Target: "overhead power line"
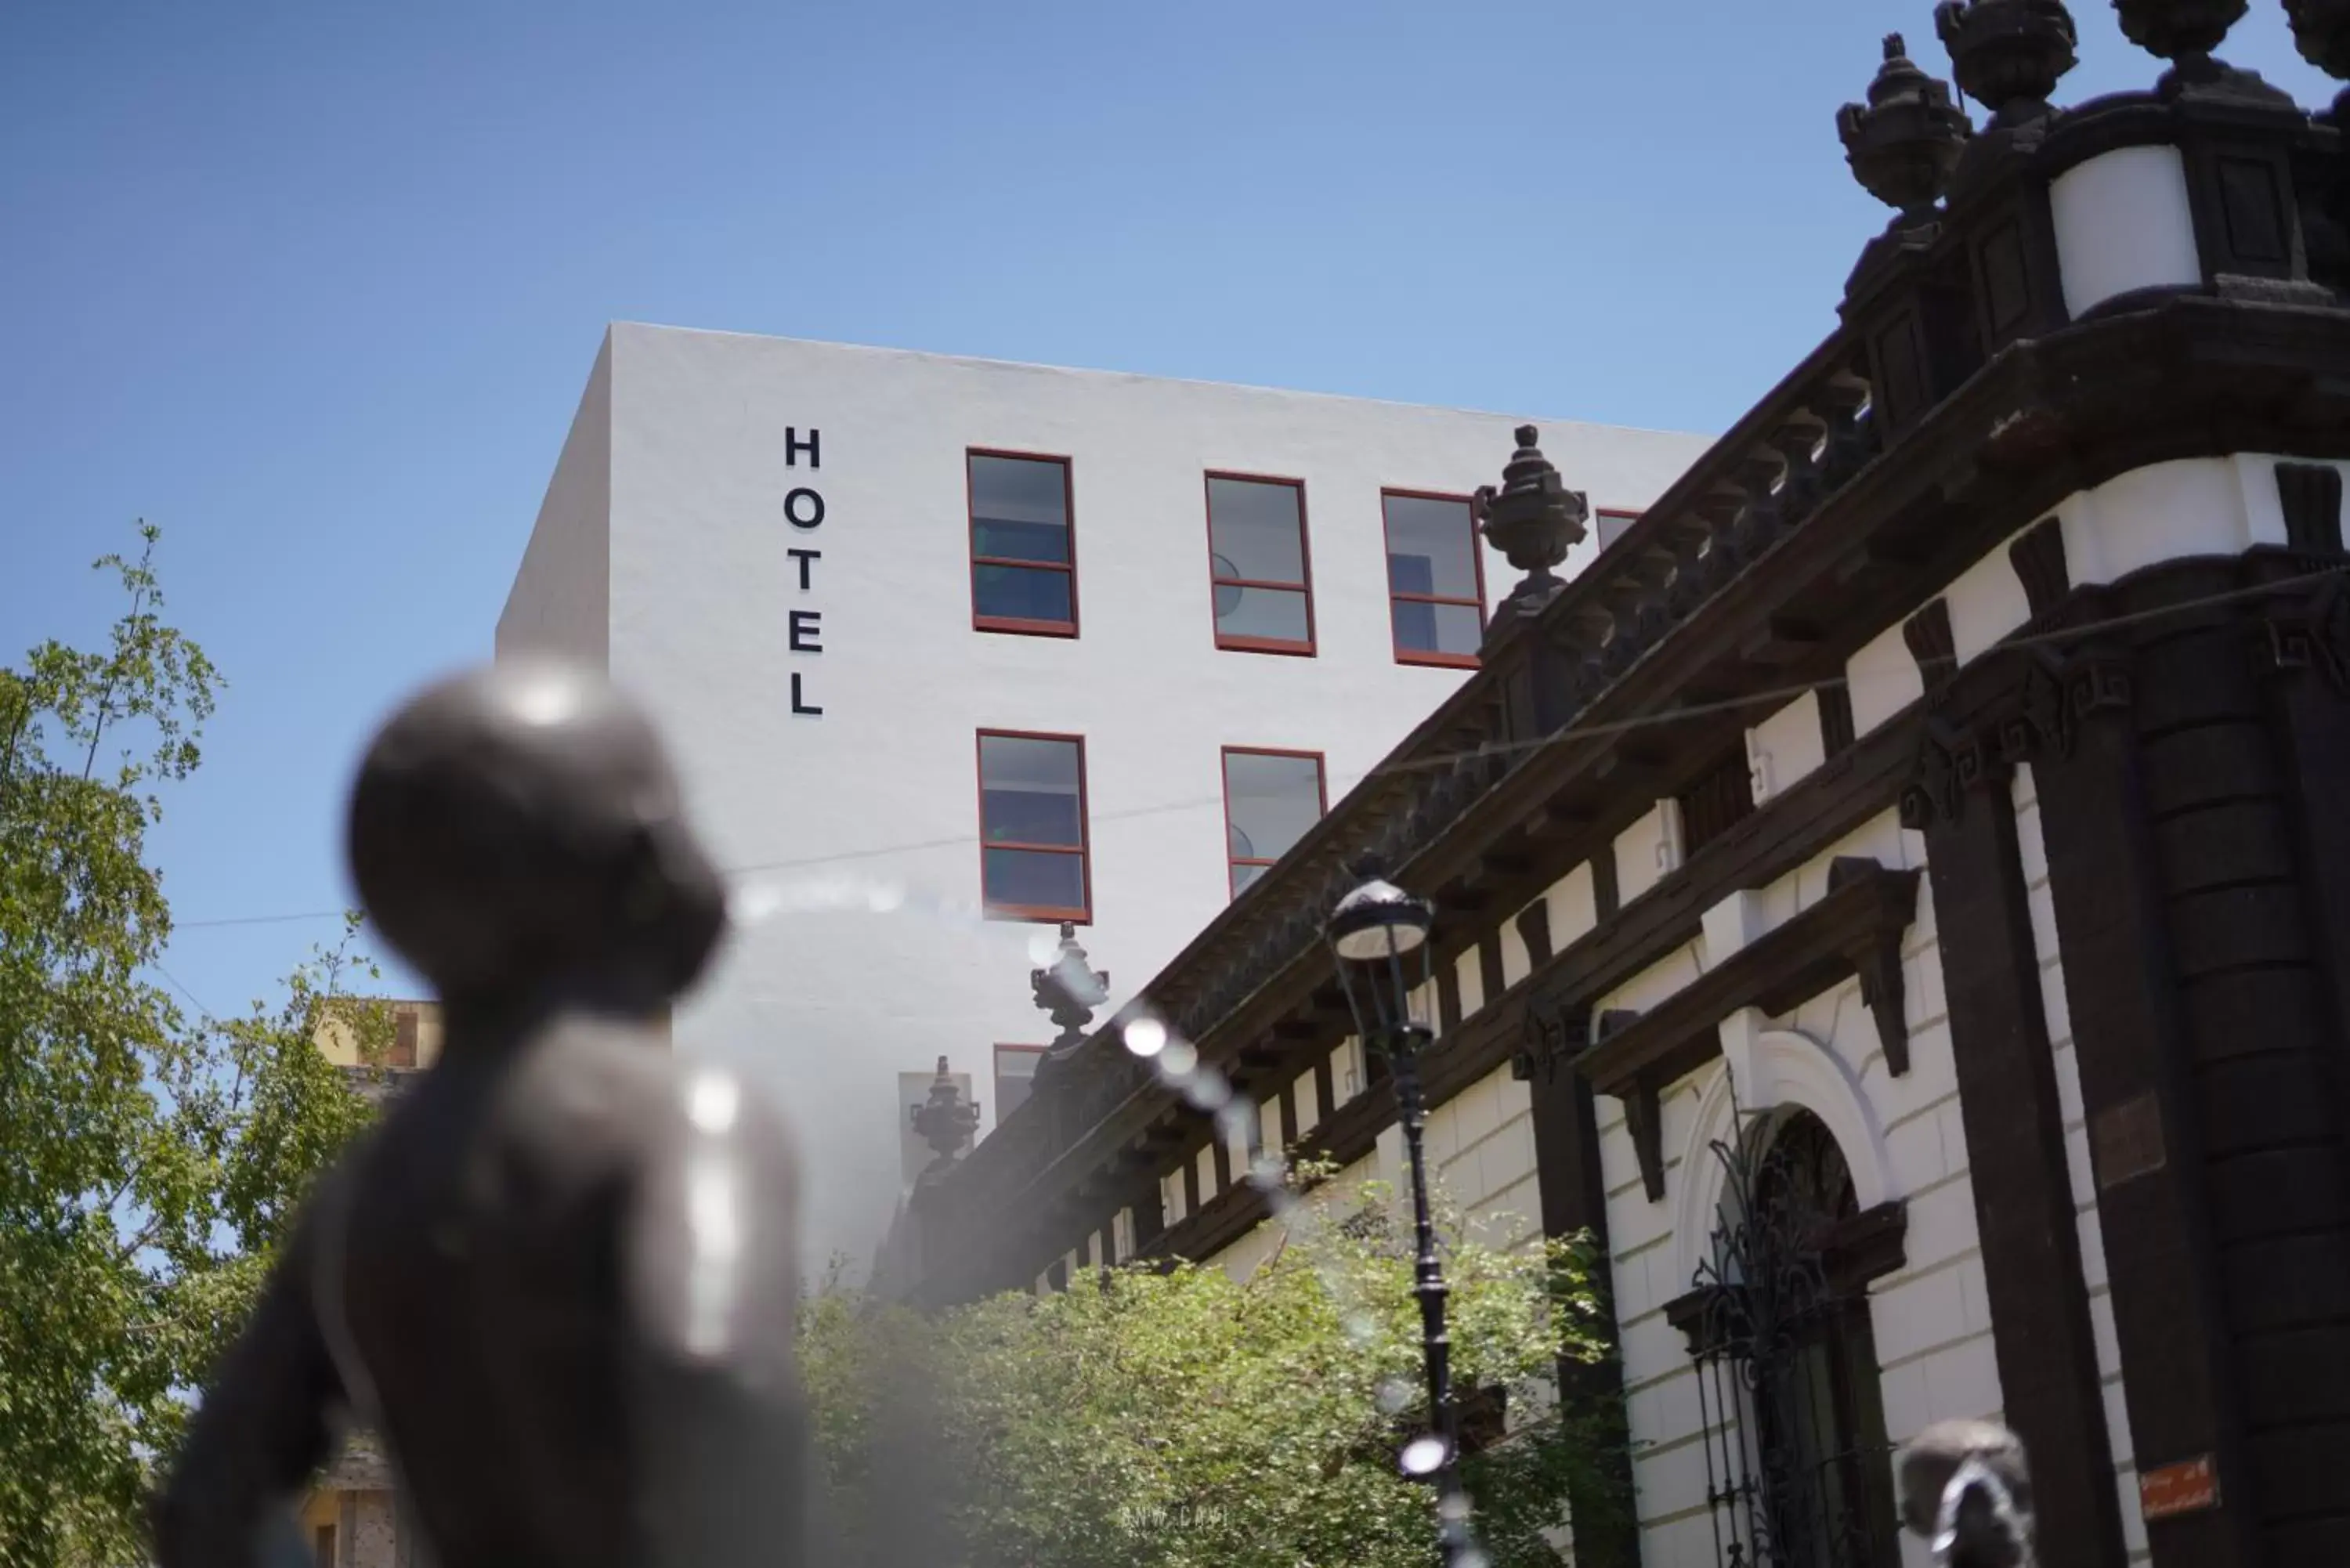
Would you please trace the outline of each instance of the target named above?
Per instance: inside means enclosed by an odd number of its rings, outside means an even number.
[[[1343,780],[1353,784],[1377,776],[1449,768],[1461,763],[1651,728],[1680,724],[1709,714],[1783,704],[1816,691],[1851,685],[1847,676],[1836,676],[1607,722],[1578,723],[1525,741],[1492,742],[1468,750],[1387,763]],[[2343,575],[2349,567],[2329,567],[2299,576],[2002,641],[1991,652],[2074,640],[2121,628],[2268,595]],[[725,868],[722,874],[730,877],[788,871],[817,869],[899,855],[965,847],[975,842],[974,834],[959,835],[745,864]],[[345,917],[345,909],[331,909],[174,921],[174,930],[295,923]],[[1089,820],[1095,823],[1127,821],[1221,806],[1222,795],[1209,795],[1096,814]]]

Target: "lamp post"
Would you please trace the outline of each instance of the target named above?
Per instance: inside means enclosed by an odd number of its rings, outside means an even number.
[[[1406,1471],[1429,1478],[1436,1489],[1442,1561],[1454,1568],[1467,1568],[1485,1561],[1469,1539],[1467,1501],[1460,1490],[1457,1470],[1457,1420],[1451,1389],[1446,1309],[1448,1292],[1438,1256],[1425,1176],[1423,1133],[1426,1111],[1419,1071],[1419,1055],[1434,1043],[1432,1032],[1409,1015],[1409,995],[1429,980],[1433,906],[1374,875],[1338,901],[1325,930],[1350,1010],[1367,1047],[1382,1052],[1389,1061],[1409,1167],[1416,1246],[1414,1293],[1420,1307],[1430,1432],[1405,1447],[1403,1461]]]

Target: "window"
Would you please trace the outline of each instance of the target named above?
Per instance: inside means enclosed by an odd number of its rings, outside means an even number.
[[[1315,647],[1302,483],[1211,473],[1206,477],[1216,645],[1222,649],[1311,655]]]
[[[974,625],[978,629],[1074,637],[1077,631],[1069,462],[1063,459],[974,451],[968,454]]]
[[[1762,1400],[1757,1411],[1760,1439],[1783,1453],[1791,1498],[1781,1501],[1781,1512],[1796,1525],[1789,1561],[1803,1563],[1866,1563],[1889,1568],[1899,1562],[1898,1532],[1890,1483],[1892,1452],[1882,1407],[1881,1378],[1866,1289],[1838,1289],[1835,1244],[1840,1226],[1855,1220],[1859,1211],[1851,1173],[1832,1133],[1814,1114],[1797,1110],[1784,1114],[1756,1179],[1753,1202],[1761,1225],[1814,1254],[1825,1289],[1820,1300],[1783,1324],[1777,1355],[1762,1355],[1757,1370],[1778,1397]]]
[[[982,731],[978,740],[983,903],[990,916],[1024,919],[1089,921],[1089,882],[1082,740],[1076,737]]]
[[[1471,503],[1465,498],[1390,491],[1382,493],[1394,649],[1399,662],[1473,668],[1477,663],[1485,622],[1481,550]]]
[[[315,1528],[313,1538],[314,1568],[336,1568],[337,1557],[336,1526],[321,1525]]]
[[[1236,898],[1302,837],[1326,811],[1322,758],[1318,754],[1228,748],[1223,753],[1231,894]]]
[[[1596,516],[1598,546],[1603,551],[1608,549],[1638,521],[1641,513],[1600,508]]]
[[[998,1044],[994,1048],[994,1090],[997,1125],[1001,1124],[1029,1098],[1035,1072],[1047,1048],[1043,1046]]]

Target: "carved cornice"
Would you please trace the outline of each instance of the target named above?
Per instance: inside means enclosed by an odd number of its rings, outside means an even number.
[[[1781,1016],[1856,973],[1861,977],[1889,1069],[1898,1076],[1908,1069],[1908,1053],[1900,971],[1900,942],[1915,914],[1920,870],[1889,870],[1872,860],[1840,857],[1831,868],[1830,889],[1821,899],[1744,947],[1618,1030],[1599,1030],[1599,1038],[1575,1064],[1596,1091],[1622,1099],[1648,1196],[1653,1202],[1664,1197],[1660,1120],[1657,1109],[1661,1090],[1722,1054],[1719,1024],[1745,1007]]]
[[[2043,644],[1994,651],[1970,674],[1970,684],[1996,679],[2003,694],[1967,722],[1939,711],[1926,717],[1910,780],[1900,796],[1902,826],[1921,832],[1939,820],[1960,820],[1970,795],[1990,784],[2003,784],[2017,764],[2045,756],[2070,757],[2082,728],[2104,716],[2126,714],[2133,703],[2134,680],[2128,655],[2095,648],[2068,656]]]
[[[2261,619],[2265,655],[2275,670],[2291,674],[2314,674],[2323,679],[2338,696],[2350,697],[2350,588],[2341,576],[2332,576],[2312,591],[2274,607]],[[2336,570],[2350,570],[2350,564]]]
[[[1523,1044],[1510,1057],[1513,1079],[1522,1082],[1555,1082],[1559,1075],[1590,1044],[1587,1020],[1553,998],[1528,1006],[1524,1011]]]

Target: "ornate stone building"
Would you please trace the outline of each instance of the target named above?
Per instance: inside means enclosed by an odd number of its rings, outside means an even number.
[[[1266,1197],[1244,1178],[1260,1147],[1391,1165],[1395,1104],[1352,1029],[1318,928],[1366,856],[1439,907],[1429,1144],[1455,1198],[1554,1236],[1589,1231],[1607,1255],[1631,1429],[1638,1538],[1609,1543],[1651,1568],[1739,1562],[1889,1565],[1903,1561],[1887,1495],[1890,1451],[1935,1418],[2001,1416],[2031,1445],[2046,1563],[2212,1568],[2350,1563],[2350,597],[2340,509],[2350,446],[2350,185],[2337,125],[2212,57],[2240,5],[2125,0],[2125,30],[2171,63],[2153,89],[2052,108],[2074,38],[2060,0],[1974,0],[1935,16],[1978,124],[1892,40],[1866,100],[1837,117],[1855,175],[1897,212],[1846,282],[1835,330],[1572,582],[1534,571],[1494,618],[1477,672],[1147,986],[1144,1002],[1263,1108],[1255,1135],[1223,1137],[1103,1026],[916,1206],[911,1291],[934,1301],[1065,1281],[1082,1265],[1176,1256],[1250,1268],[1266,1247]],[[1529,434],[1486,515],[1578,529]],[[2311,58],[2350,73],[2350,6],[2289,5]]]

